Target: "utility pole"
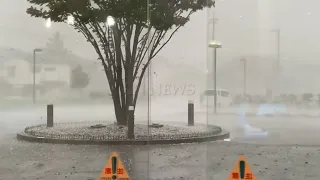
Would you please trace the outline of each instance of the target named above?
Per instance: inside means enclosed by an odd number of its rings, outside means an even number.
[[[247,91],[247,86],[246,88],[247,84],[247,60],[244,58],[242,58],[239,60],[243,62],[243,89],[244,87],[243,91],[243,95],[246,101]]]
[[[208,24],[208,39],[215,40],[215,26],[218,21],[217,17],[216,19],[214,13],[214,9],[212,9],[212,17],[209,16],[211,14],[209,8],[208,11],[209,21]],[[211,58],[208,58],[207,61],[207,70],[208,68],[207,77],[207,81],[208,87],[209,89],[213,88],[214,84],[214,65]],[[212,55],[213,58],[215,56],[215,52],[213,48]],[[209,28],[212,23],[212,30],[210,33],[210,28]]]
[[[214,88],[214,114],[217,114],[217,103],[218,105],[217,98],[217,82],[216,73],[217,75],[216,68],[216,59],[217,57],[216,48],[220,48],[221,45],[220,44],[218,45],[214,45],[213,52],[212,50],[213,63],[210,57],[209,59],[208,57],[207,62],[208,71],[207,76],[207,84],[208,89]],[[209,23],[210,25],[212,22],[212,32],[209,31],[210,28],[208,28],[209,33],[208,36],[210,39],[210,34],[212,33],[211,37],[212,41],[215,41],[215,24],[216,24],[218,19],[215,18],[214,12],[214,8],[212,8],[212,18],[210,18]],[[207,11],[210,12],[209,10]],[[209,14],[211,13],[207,13]],[[208,27],[210,27],[209,25]],[[210,44],[210,42],[208,43]],[[210,45],[208,46],[210,47]],[[218,47],[215,47],[216,46]]]
[[[274,88],[273,89],[277,92],[273,92],[273,94],[277,94],[280,93],[280,87],[279,89],[280,85],[281,73],[281,69],[280,65],[281,67],[280,56],[280,52],[281,44],[280,46],[281,41],[280,36],[281,38],[280,33],[280,29],[278,28],[279,29],[274,29],[270,32],[272,32],[276,33],[276,37],[277,51],[276,69],[274,84]]]
[[[277,77],[278,75],[277,79],[278,77],[277,82],[277,86],[276,86],[279,94],[280,92],[280,88],[281,72],[281,67],[279,66],[281,66],[280,62],[281,64],[280,59],[280,29],[278,29],[277,32],[277,70],[278,72]]]
[[[214,61],[213,65],[214,71],[214,112],[216,115],[217,111],[217,87],[216,78],[217,80],[216,75],[216,71],[217,55],[216,57],[217,53],[216,54],[217,50],[215,49],[223,47],[221,46],[223,45],[219,42],[215,40],[214,40],[210,42],[209,45],[210,48],[214,48],[214,51],[215,53],[213,61]]]
[[[32,95],[33,99],[33,104],[37,103],[36,102],[36,55],[38,52],[42,52],[44,50],[37,48],[33,50],[33,97]]]
[[[213,65],[214,79],[214,113],[216,116],[217,112],[217,80],[216,76],[217,76],[216,70],[217,58],[216,60],[217,56],[216,57],[217,53],[216,48],[214,48],[214,61]]]
[[[36,77],[35,73],[36,75],[36,50],[33,50],[33,94],[32,92],[33,96],[32,95],[33,99],[33,104],[35,104],[36,98],[36,80],[35,75]]]
[[[215,115],[216,113],[216,105],[217,101],[216,97],[217,99],[216,93],[217,95],[216,88],[216,49],[214,48],[212,52],[213,54],[214,60],[212,72],[213,72],[212,74],[213,78],[212,76],[213,79],[212,79],[214,87],[215,94],[214,99],[215,97],[214,107],[215,105],[214,110]],[[215,15],[214,8],[211,9],[213,9],[212,14],[212,40],[215,40]]]

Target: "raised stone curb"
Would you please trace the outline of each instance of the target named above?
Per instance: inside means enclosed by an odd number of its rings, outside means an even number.
[[[28,135],[24,133],[18,133],[17,135],[17,139],[20,140],[31,142],[40,143],[63,144],[73,144],[78,145],[82,144],[91,145],[133,145],[164,144],[173,144],[190,143],[194,143],[207,142],[221,140],[229,138],[230,136],[229,132],[222,130],[222,132],[216,135],[211,136],[207,137],[193,138],[178,139],[170,140],[171,139],[163,140],[111,140],[107,140],[103,141],[95,140],[75,140],[57,139],[53,139],[37,137]]]
[[[68,134],[60,133],[62,134],[56,134],[48,133],[50,134],[36,132],[34,129],[45,125],[38,125],[36,126],[27,127],[24,132],[17,134],[17,139],[25,141],[41,143],[66,144],[79,144],[102,145],[137,145],[160,144],[174,144],[187,143],[204,142],[221,140],[229,138],[230,134],[226,131],[217,126],[207,125],[208,129],[204,132],[186,134],[182,134],[166,135],[167,134],[159,135],[154,135],[146,136],[148,135],[140,136],[142,135],[136,136],[135,140],[129,140],[122,136],[100,135],[86,135],[68,133]],[[65,123],[59,123],[60,125]]]

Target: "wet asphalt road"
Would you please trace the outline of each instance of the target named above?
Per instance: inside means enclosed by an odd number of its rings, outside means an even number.
[[[120,153],[120,157],[129,172],[131,179],[138,180],[147,180],[156,179],[161,180],[170,179],[179,180],[183,179],[190,180],[225,180],[231,171],[239,155],[245,155],[255,175],[260,179],[273,180],[273,179],[294,180],[318,180],[320,176],[319,169],[320,165],[320,147],[316,147],[261,145],[249,145],[230,142],[218,142],[199,144],[195,144],[152,146],[148,147],[144,146],[119,146],[115,147],[109,146],[57,145],[45,144],[35,144],[16,141],[13,136],[1,137],[0,149],[0,179],[7,180],[14,180],[18,179],[31,180],[39,179],[48,180],[97,180],[101,170],[106,162],[111,151],[116,151]]]
[[[222,115],[215,116],[201,112],[196,113],[196,123],[206,123],[219,125],[231,132],[231,142],[217,142],[198,144],[170,145],[160,146],[81,146],[38,144],[15,141],[15,133],[21,131],[27,125],[44,123],[45,107],[35,109],[24,109],[0,112],[1,123],[0,156],[0,179],[8,180],[19,179],[43,179],[47,180],[66,179],[82,179],[86,180],[97,179],[102,168],[108,158],[108,154],[112,151],[120,152],[121,159],[129,170],[132,179],[142,180],[157,179],[219,179],[226,179],[239,154],[245,154],[258,179],[279,179],[298,180],[305,179],[316,180],[320,177],[319,169],[320,159],[318,155],[320,151],[320,137],[317,133],[320,125],[316,118],[302,118],[252,117],[245,119],[251,126],[267,130],[269,135],[265,137],[259,137],[245,136],[239,116]],[[55,113],[56,121],[65,121],[102,120],[106,118],[112,118],[113,114],[104,106],[78,107],[67,108],[62,106],[56,108]],[[186,113],[182,110],[173,110],[169,108],[153,113],[152,122],[186,122]],[[146,114],[142,108],[137,111],[137,118],[142,123],[146,122]]]

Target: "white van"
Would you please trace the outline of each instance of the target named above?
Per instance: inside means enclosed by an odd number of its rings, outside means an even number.
[[[217,89],[217,107],[228,107],[232,106],[233,101],[231,96],[228,90],[222,89]],[[200,96],[200,102],[202,106],[206,106],[207,105],[211,107],[212,106],[213,108],[214,104],[214,89],[206,89]]]

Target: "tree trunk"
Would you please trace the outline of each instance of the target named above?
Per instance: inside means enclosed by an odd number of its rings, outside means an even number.
[[[120,125],[127,126],[127,121],[126,116],[125,105],[122,105],[121,102],[119,94],[119,92],[112,92],[112,96],[114,105],[114,109],[117,122],[117,125]]]
[[[126,109],[125,107],[127,114],[126,112],[127,117],[128,131],[128,139],[134,139],[134,112],[135,106],[133,100],[134,95],[133,92],[133,67],[129,66],[126,72]]]
[[[116,119],[117,121],[117,125],[129,126],[128,127],[128,138],[130,139],[134,139],[134,114],[135,106],[134,102],[133,75],[133,67],[130,67],[126,69],[125,82],[125,92],[124,96],[120,94],[119,90],[116,89],[116,90],[112,92],[111,91],[113,100]],[[125,101],[123,104],[120,97],[125,97]],[[128,109],[131,108],[133,109]]]

